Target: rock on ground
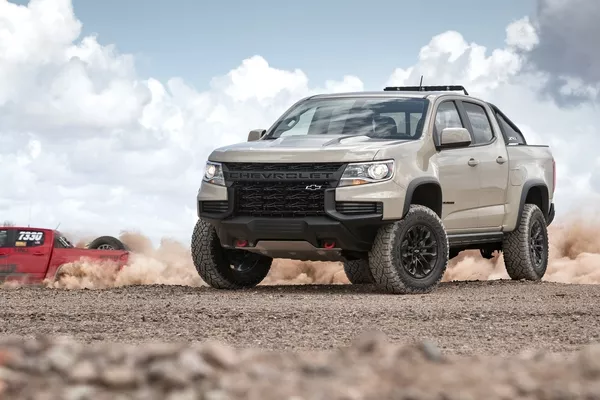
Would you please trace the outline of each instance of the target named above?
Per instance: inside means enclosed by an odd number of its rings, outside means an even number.
[[[540,352],[522,353],[508,357],[494,356],[469,357],[444,355],[434,343],[426,341],[404,346],[391,344],[382,333],[368,333],[358,337],[351,345],[331,351],[291,352],[236,348],[217,342],[208,342],[192,344],[155,342],[138,345],[111,343],[84,344],[68,338],[39,337],[34,339],[6,338],[0,340],[0,399],[58,399],[77,400],[128,399],[209,400],[262,399],[308,400],[313,399],[349,400],[392,399],[416,400],[423,399],[600,399],[600,345],[588,346],[566,358]]]

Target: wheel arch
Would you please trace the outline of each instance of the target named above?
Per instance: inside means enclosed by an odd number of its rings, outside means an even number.
[[[407,187],[402,216],[403,218],[408,212],[411,204],[423,205],[431,209],[441,218],[442,216],[442,207],[443,203],[441,186],[438,180],[433,177],[418,177],[411,181]]]
[[[524,207],[526,203],[537,205],[541,210],[548,225],[551,221],[550,214],[550,208],[549,191],[545,182],[540,179],[533,179],[525,182],[522,189],[521,193],[516,225],[518,227],[521,221]]]

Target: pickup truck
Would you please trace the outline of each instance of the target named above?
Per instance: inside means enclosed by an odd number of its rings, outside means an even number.
[[[16,281],[22,284],[39,284],[47,280],[53,280],[59,275],[61,266],[68,263],[78,261],[84,258],[95,260],[106,261],[121,268],[128,262],[129,252],[126,245],[116,238],[109,236],[100,236],[88,244],[87,248],[76,248],[59,231],[50,229],[25,227],[8,227],[0,226],[0,282]]]
[[[496,105],[470,95],[463,86],[440,86],[387,87],[381,92],[320,94],[301,99],[281,115],[270,128],[249,131],[248,141],[217,148],[209,155],[197,197],[198,220],[193,231],[191,245],[193,260],[200,277],[214,288],[235,289],[256,286],[266,277],[274,258],[341,261],[351,284],[371,283],[387,293],[428,293],[437,286],[447,267],[448,260],[465,249],[478,249],[483,257],[491,258],[494,251],[503,252],[506,269],[512,279],[541,280],[547,268],[549,247],[547,228],[555,216],[553,197],[556,183],[555,162],[549,146],[528,144],[519,128]]]

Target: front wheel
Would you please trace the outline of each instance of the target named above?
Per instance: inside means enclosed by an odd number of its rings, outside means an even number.
[[[380,228],[369,256],[369,263],[372,275],[376,285],[388,292],[401,294],[416,293],[428,293],[436,286],[442,278],[446,270],[449,257],[449,247],[444,225],[436,213],[428,207],[417,205],[411,205],[409,211],[403,219]]]
[[[200,277],[210,286],[219,289],[240,289],[253,287],[257,285],[265,278],[269,271],[272,263],[272,258],[244,250],[232,249],[223,249],[214,227],[206,221],[199,219],[195,226],[192,237],[191,246],[192,257],[196,269]]]
[[[511,279],[516,280],[524,279],[534,281],[541,280],[545,273],[548,265],[549,249],[548,235],[546,221],[542,212],[538,206],[533,204],[525,204],[519,224],[515,230],[505,235],[502,247],[504,257],[504,261],[507,272]]]

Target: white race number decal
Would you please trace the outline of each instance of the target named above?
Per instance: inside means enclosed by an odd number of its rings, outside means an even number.
[[[19,235],[18,240],[21,241],[39,241],[41,240],[43,236],[43,232],[19,231]]]

